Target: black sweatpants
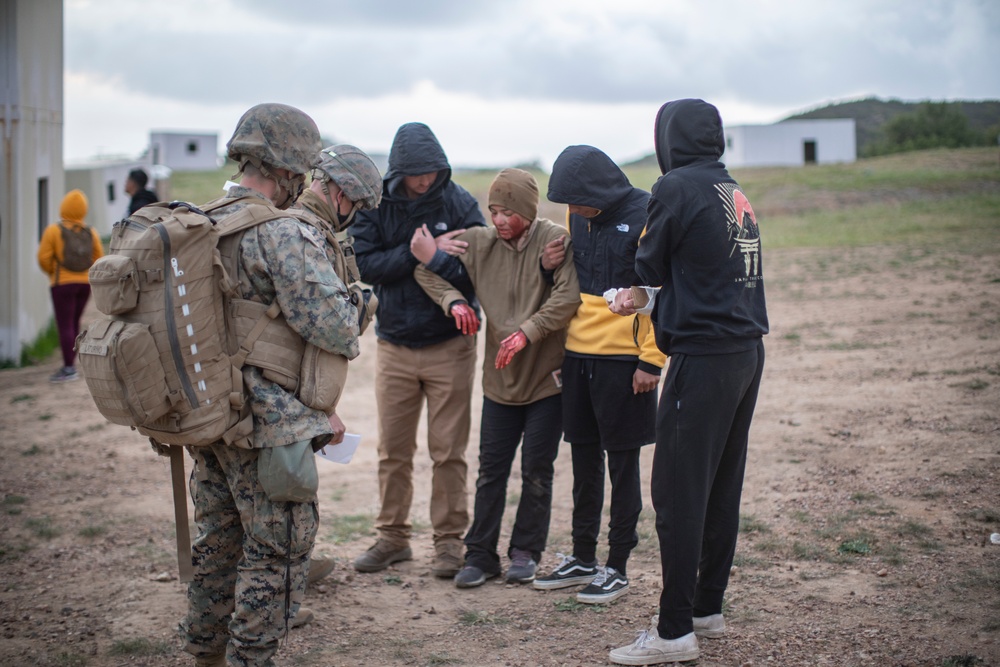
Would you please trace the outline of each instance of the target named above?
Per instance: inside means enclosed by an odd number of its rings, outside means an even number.
[[[651,483],[651,498],[655,510],[663,579],[658,630],[662,638],[674,639],[692,632],[692,617],[720,613],[736,547],[740,505],[749,433],[764,364],[764,349],[761,341],[754,349],[740,353],[698,356],[673,354],[657,411],[656,440]]]

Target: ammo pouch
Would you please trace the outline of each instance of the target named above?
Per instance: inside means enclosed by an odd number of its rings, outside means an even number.
[[[267,323],[245,360],[244,364],[261,368],[264,377],[297,396],[305,406],[331,414],[335,409],[346,383],[348,358],[324,350],[306,342],[288,326],[283,317],[279,314]],[[238,340],[243,339],[261,317],[269,311],[269,306],[258,302],[241,299],[232,299],[230,307],[231,321]]]
[[[102,415],[113,423],[128,426],[156,426],[156,421],[168,413],[176,402],[177,395],[169,390],[159,353],[148,325],[101,317],[80,333],[75,342],[78,360],[95,403]]]

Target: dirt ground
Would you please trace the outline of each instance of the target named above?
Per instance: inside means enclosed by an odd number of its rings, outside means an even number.
[[[702,641],[701,666],[761,665],[1000,665],[1000,546],[989,540],[1000,528],[1000,272],[995,255],[887,247],[850,250],[768,251],[765,264],[772,331],[766,339],[767,367],[753,427],[743,506],[743,526],[725,611],[730,629],[724,639]],[[175,628],[185,609],[184,586],[177,581],[168,461],[155,456],[141,436],[102,420],[81,381],[55,387],[45,381],[58,362],[0,373],[0,451],[5,462],[0,473],[0,665],[187,665],[193,662],[180,648]],[[492,581],[479,589],[461,590],[430,575],[431,542],[427,506],[430,464],[423,445],[417,457],[414,559],[373,575],[354,573],[349,562],[372,542],[371,523],[377,504],[375,408],[372,385],[374,337],[369,333],[351,370],[349,391],[340,410],[350,429],[364,436],[356,458],[347,466],[321,461],[319,550],[337,558],[337,570],[307,593],[306,604],[317,612],[315,623],[290,633],[276,659],[280,665],[606,665],[608,649],[630,642],[655,611],[660,587],[657,543],[647,490],[652,447],[644,449],[646,508],[639,526],[641,541],[630,562],[631,593],[610,606],[579,606],[569,591],[542,592]],[[564,444],[557,462],[553,520],[543,570],[570,549],[571,477],[568,446]],[[502,545],[506,543],[519,490],[517,471],[511,481]],[[478,436],[475,424],[470,444],[470,491],[474,489]]]

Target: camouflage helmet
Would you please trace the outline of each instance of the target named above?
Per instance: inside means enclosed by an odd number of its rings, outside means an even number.
[[[332,181],[343,191],[344,195],[358,206],[362,210],[375,209],[381,201],[383,185],[382,177],[375,164],[367,154],[355,146],[344,144],[324,148],[320,153],[320,160],[312,176]]]
[[[263,103],[250,108],[241,118],[232,137],[227,144],[227,156],[242,165],[247,161],[288,170],[297,175],[305,175],[316,165],[318,152],[321,146],[320,134],[314,121],[306,114],[297,108],[277,103]]]

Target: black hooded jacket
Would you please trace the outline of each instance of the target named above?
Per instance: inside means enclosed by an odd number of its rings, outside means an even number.
[[[715,107],[701,100],[686,99],[665,103],[658,113],[655,129],[656,156],[663,174],[653,186],[646,229],[636,256],[636,270],[643,284],[662,287],[654,312],[657,345],[667,354],[721,354],[744,351],[755,346],[768,329],[758,224],[748,199],[719,160],[725,148],[722,122]]]
[[[410,251],[410,241],[416,229],[425,224],[435,237],[452,230],[486,225],[477,201],[467,190],[451,181],[451,169],[444,151],[431,129],[422,123],[409,123],[399,127],[390,150],[388,170],[384,178],[384,195],[378,208],[371,211],[359,211],[355,222],[350,228],[362,282],[371,284],[379,300],[376,318],[376,332],[378,337],[394,344],[416,348],[439,343],[461,334],[454,322],[426,294],[413,278],[413,271],[419,262]],[[441,274],[465,295],[478,314],[478,305],[471,285],[459,260],[451,258],[449,269]],[[403,176],[420,175],[438,171],[436,183],[418,199],[409,200],[403,187]]]
[[[131,215],[141,208],[158,201],[157,195],[150,190],[143,188],[132,195],[128,208],[128,215]]]
[[[547,195],[550,201],[599,209],[602,213],[590,219],[576,214],[568,214],[568,224],[573,244],[573,257],[580,285],[582,303],[574,320],[570,322],[567,344],[567,355],[630,360],[638,357],[638,367],[648,373],[659,374],[665,361],[655,346],[650,331],[648,318],[636,315],[635,322],[627,321],[609,311],[603,295],[607,289],[640,284],[635,269],[635,256],[645,223],[649,193],[632,186],[627,177],[608,155],[593,146],[579,145],[566,147],[554,162]]]

